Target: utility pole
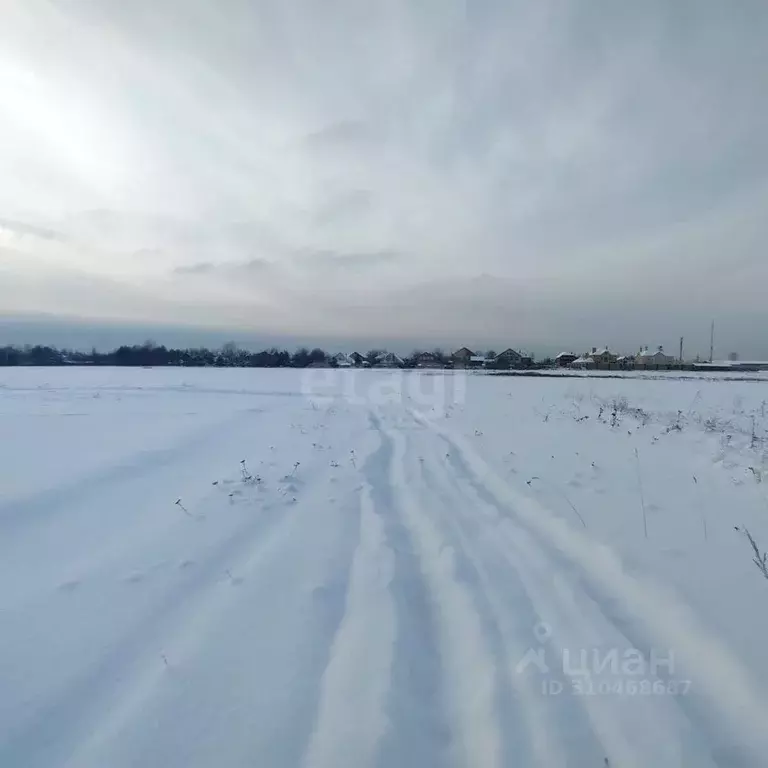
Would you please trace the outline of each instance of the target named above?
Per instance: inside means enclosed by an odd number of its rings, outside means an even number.
[[[679,355],[679,361],[681,365],[683,362],[683,349],[684,337],[680,336]]]
[[[710,351],[709,362],[712,363],[713,361],[714,339],[715,320],[712,320],[711,327],[711,336]]]

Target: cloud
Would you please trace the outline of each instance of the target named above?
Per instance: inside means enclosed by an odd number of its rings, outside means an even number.
[[[19,237],[30,236],[44,240],[59,241],[66,241],[66,236],[56,230],[23,222],[0,218],[0,232],[5,231],[11,234]]]
[[[196,302],[207,322],[280,325],[301,334],[360,327],[384,335],[516,335],[560,346],[581,333],[588,347],[610,328],[615,345],[671,343],[717,316],[735,334],[729,345],[760,348],[761,286],[765,284],[768,193],[768,8],[748,2],[737,11],[713,0],[696,3],[696,13],[683,14],[661,0],[621,7],[606,3],[436,0],[360,4],[354,0],[238,3],[225,12],[206,0],[169,0],[158,9],[148,1],[44,5],[10,0],[0,32],[0,87],[9,95],[0,106],[0,225],[15,256],[0,255],[8,292],[34,277],[46,291],[19,290],[28,310],[42,310],[72,285],[70,272],[89,276],[117,301],[79,291],[86,311],[185,320]]]
[[[365,217],[371,212],[375,202],[374,197],[370,190],[353,189],[329,197],[327,200],[318,202],[315,213],[315,223],[320,226],[331,226],[356,218]]]
[[[317,269],[346,270],[358,271],[370,269],[383,265],[392,265],[401,259],[400,254],[390,250],[382,250],[359,253],[342,253],[329,250],[322,250],[318,251],[306,251],[297,253],[295,261],[300,265]]]
[[[304,139],[304,146],[313,151],[363,149],[375,144],[377,138],[376,133],[365,121],[343,120],[323,127],[306,135]]]
[[[268,261],[261,259],[252,259],[242,262],[224,262],[220,263],[204,262],[200,262],[188,265],[182,265],[175,268],[173,272],[178,275],[208,275],[218,273],[232,276],[238,278],[244,274],[251,273],[261,273],[272,268],[273,265]]]
[[[200,275],[209,274],[216,270],[219,266],[209,262],[201,262],[193,264],[177,266],[173,271],[177,274],[182,275]]]

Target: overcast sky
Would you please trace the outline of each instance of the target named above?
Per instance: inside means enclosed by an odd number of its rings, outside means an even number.
[[[716,318],[722,351],[768,357],[768,5],[762,0],[649,0],[637,3],[596,0],[104,0],[2,0],[0,7],[0,312],[220,328],[291,336],[432,339],[582,350],[597,344],[633,351],[641,344],[673,346],[684,333],[692,352],[708,352],[710,318]]]

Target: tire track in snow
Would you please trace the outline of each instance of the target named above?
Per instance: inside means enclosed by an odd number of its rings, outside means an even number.
[[[565,584],[557,564],[544,558],[537,542],[507,520],[500,520],[492,500],[466,476],[461,460],[452,457],[450,465],[455,472],[458,482],[474,500],[472,505],[476,511],[485,511],[484,530],[485,549],[490,560],[494,550],[506,560],[508,569],[522,582],[529,598],[553,633],[546,646],[540,645],[547,670],[538,672],[538,678],[545,683],[554,680],[565,685],[563,692],[555,697],[538,690],[546,706],[555,709],[569,702],[582,712],[581,716],[571,705],[568,713],[584,729],[592,732],[588,741],[603,745],[598,752],[593,745],[584,743],[584,732],[579,739],[568,738],[574,762],[555,762],[555,765],[599,764],[607,755],[612,764],[628,768],[644,768],[649,765],[668,768],[713,766],[700,746],[681,737],[691,732],[690,725],[677,709],[677,701],[670,697],[622,696],[611,687],[621,680],[610,666],[600,672],[592,663],[593,651],[628,650],[633,646],[609,623],[597,607],[579,594],[576,585]],[[588,652],[588,670],[584,676],[571,674],[571,669],[581,664],[581,650]],[[601,682],[606,686],[606,693],[578,694],[580,684],[582,691],[599,691]],[[569,658],[578,660],[567,665],[562,661]],[[561,734],[565,723],[561,719],[558,727]],[[536,666],[528,671],[537,674]]]
[[[738,745],[736,753],[728,749],[726,757],[712,756],[715,765],[739,766],[760,765],[767,747],[762,725],[768,717],[768,706],[753,689],[739,662],[713,638],[709,637],[689,608],[658,587],[642,583],[626,573],[616,555],[606,547],[593,541],[586,535],[552,516],[535,501],[510,489],[464,441],[414,413],[417,419],[443,437],[455,468],[516,531],[523,530],[544,555],[547,572],[563,571],[563,561],[580,576],[578,580],[597,586],[601,605],[608,599],[624,606],[649,630],[656,648],[672,648],[684,662],[688,677],[692,678],[701,698],[706,699],[716,729],[727,732],[731,743]],[[605,620],[617,633],[622,633],[605,615]],[[709,734],[703,731],[702,740],[709,742]],[[530,557],[530,548],[521,553]]]
[[[282,524],[268,553],[248,549],[247,541],[231,568],[243,579],[235,586],[220,581],[196,602],[196,609],[174,625],[165,642],[173,652],[171,669],[146,663],[130,679],[104,721],[79,745],[71,767],[94,766],[165,765],[170,762],[192,766],[209,766],[219,761],[223,748],[231,764],[248,765],[255,754],[272,766],[298,766],[308,744],[320,699],[322,678],[344,610],[344,591],[359,531],[359,488],[323,516],[316,514],[319,503],[327,492],[328,470],[305,467],[306,486],[296,505],[278,511]],[[160,733],[146,750],[143,735],[150,721]],[[189,691],[204,691],[204,697],[187,695]]]
[[[482,609],[498,667],[500,697],[497,705],[505,723],[504,764],[513,765],[527,755],[527,763],[545,768],[559,768],[567,766],[600,765],[605,755],[579,706],[568,697],[547,696],[541,684],[553,680],[565,685],[566,681],[555,669],[547,676],[532,677],[519,671],[518,665],[536,640],[535,631],[542,621],[538,605],[534,603],[515,569],[511,568],[508,560],[484,542],[488,524],[478,512],[478,498],[449,471],[443,456],[433,443],[425,453],[434,454],[421,465],[426,491],[442,501],[442,526],[448,529],[467,562],[462,569],[466,580],[474,588],[476,605]]]
[[[384,525],[387,541],[394,554],[394,572],[390,587],[394,602],[397,624],[391,682],[386,708],[390,727],[382,740],[376,762],[381,768],[396,766],[417,766],[421,768],[442,768],[448,764],[448,750],[450,743],[450,728],[445,708],[435,609],[422,570],[412,537],[404,523],[394,496],[391,480],[393,448],[392,440],[381,428],[381,421],[373,414],[369,414],[371,428],[377,432],[381,441],[380,449],[365,463],[364,473],[370,485],[372,499]]]
[[[374,509],[370,487],[366,485],[361,492],[360,540],[352,564],[344,614],[333,642],[329,662],[324,672],[316,725],[309,744],[304,762],[305,768],[334,768],[343,762],[357,766],[371,766],[379,744],[388,726],[385,704],[389,688],[395,632],[395,614],[389,587],[394,571],[394,558],[391,549],[387,546],[382,522]]]
[[[645,768],[648,764],[665,768],[715,768],[705,736],[696,729],[680,705],[684,699],[674,695],[633,695],[615,689],[629,681],[654,683],[662,680],[652,667],[648,655],[641,663],[642,672],[637,678],[622,673],[620,661],[629,650],[637,660],[640,653],[635,646],[604,614],[601,607],[580,588],[579,580],[569,581],[557,562],[546,558],[537,541],[518,528],[510,536],[512,524],[505,521],[499,525],[505,530],[500,537],[509,549],[510,556],[518,563],[531,595],[553,621],[553,634],[547,650],[548,656],[565,666],[564,659],[568,658],[569,677],[576,690],[593,691],[575,696],[584,708],[612,763],[631,768]],[[606,659],[611,652],[617,652],[616,664],[600,665],[600,659]],[[659,657],[668,657],[668,651],[659,649]]]
[[[526,564],[526,572],[532,579],[531,594],[539,594],[541,605],[550,605],[553,613],[563,618],[569,628],[570,648],[604,651],[633,649],[641,656],[646,669],[651,668],[653,658],[672,658],[672,669],[660,665],[652,679],[678,687],[688,677],[680,667],[674,649],[661,648],[638,616],[632,617],[621,602],[609,596],[571,563],[529,531],[505,519],[500,522],[500,538],[506,542],[516,561]],[[636,710],[626,715],[631,721],[630,730],[638,730],[643,719],[664,722],[647,728],[656,732],[658,748],[671,744],[663,759],[655,756],[653,764],[666,766],[740,768],[761,763],[760,747],[741,742],[739,735],[729,736],[722,718],[713,713],[704,699],[700,701],[696,691],[698,681],[694,679],[687,695],[640,697],[619,700],[620,705],[647,703],[650,712],[643,713]],[[601,697],[584,698],[585,703],[598,711]],[[609,720],[615,713],[607,705],[602,718]],[[608,686],[617,679],[609,676],[603,679]],[[645,746],[636,750],[642,753]]]
[[[444,542],[438,530],[424,513],[409,487],[406,469],[407,440],[402,431],[383,430],[394,446],[391,470],[391,482],[406,525],[412,537],[420,558],[425,579],[437,607],[437,619],[439,630],[439,647],[445,679],[445,698],[455,735],[451,758],[456,764],[481,768],[500,768],[503,764],[501,729],[495,705],[497,699],[495,666],[471,592],[457,577],[456,551]]]

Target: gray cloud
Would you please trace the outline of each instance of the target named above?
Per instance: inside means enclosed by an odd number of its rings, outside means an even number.
[[[8,296],[18,310],[47,310],[77,283],[80,312],[185,321],[197,303],[208,322],[317,334],[358,326],[370,335],[520,337],[520,343],[612,343],[619,345],[673,343],[679,334],[696,334],[715,314],[733,348],[768,351],[763,335],[768,195],[768,8],[757,0],[730,5],[708,0],[633,4],[499,0],[394,0],[384,3],[235,0],[222,10],[208,0],[59,3],[12,0],[3,11],[0,122],[0,263]],[[85,286],[97,284],[117,300],[91,294]]]
[[[207,275],[218,274],[240,279],[244,274],[255,273],[260,274],[272,269],[274,264],[262,259],[250,259],[242,262],[224,262],[220,263],[206,262],[200,262],[176,267],[173,272],[178,275]]]
[[[177,266],[173,271],[177,274],[182,275],[194,275],[209,274],[221,267],[210,262],[199,262],[193,264]]]
[[[390,250],[382,250],[358,253],[341,253],[330,250],[321,250],[319,251],[305,251],[297,253],[296,260],[300,266],[305,266],[317,269],[346,270],[356,271],[365,270],[383,265],[394,264],[401,258],[399,254]]]
[[[66,240],[66,236],[56,230],[23,222],[0,218],[0,230],[6,230],[11,233],[18,236],[31,236],[45,240],[58,241],[62,241]]]
[[[344,120],[326,126],[307,135],[304,140],[304,145],[311,150],[343,150],[361,148],[366,148],[376,143],[377,136],[375,131],[363,121],[349,120]]]

